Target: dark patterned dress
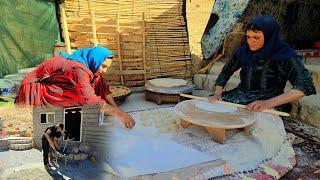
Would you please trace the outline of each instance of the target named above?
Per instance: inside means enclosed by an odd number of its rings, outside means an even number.
[[[302,91],[306,95],[310,95],[316,93],[312,78],[308,70],[304,66],[299,56],[286,60],[281,61],[261,60],[257,60],[251,63],[242,63],[239,59],[235,57],[231,60],[225,64],[214,85],[216,85],[224,87],[231,76],[236,71],[241,67],[240,76],[241,81],[237,88],[226,92],[223,92],[222,97],[223,100],[235,103],[244,104],[248,104],[256,100],[266,100],[275,97],[284,93],[285,86],[288,80],[292,85],[294,89]]]

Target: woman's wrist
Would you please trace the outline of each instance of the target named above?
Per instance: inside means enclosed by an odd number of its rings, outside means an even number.
[[[272,98],[267,100],[266,99],[266,103],[268,107],[268,108],[272,108],[277,106],[281,104],[277,103],[277,99],[276,98]]]
[[[215,87],[215,91],[214,95],[222,95],[222,87],[221,86],[217,86]]]

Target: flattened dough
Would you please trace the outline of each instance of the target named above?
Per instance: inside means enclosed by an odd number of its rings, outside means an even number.
[[[187,81],[182,79],[165,78],[159,78],[155,79],[149,80],[149,83],[155,86],[162,87],[166,87],[166,88],[179,86],[183,86],[187,84]]]
[[[206,102],[202,101],[200,101],[195,104],[197,108],[207,111],[214,112],[219,112],[223,113],[230,112],[235,112],[237,109],[237,107],[234,107],[222,104]]]

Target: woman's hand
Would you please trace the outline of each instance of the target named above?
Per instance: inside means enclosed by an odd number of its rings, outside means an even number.
[[[268,109],[271,109],[273,107],[271,103],[269,102],[271,101],[265,100],[259,100],[255,101],[251,103],[246,106],[246,109],[251,110],[260,111]]]
[[[209,102],[213,102],[217,100],[222,100],[222,95],[220,94],[216,94],[213,96],[208,97]]]
[[[212,102],[218,100],[222,100],[222,92],[223,88],[220,86],[216,86],[214,96],[212,96],[208,98],[209,102]]]
[[[130,129],[134,127],[135,123],[135,122],[132,117],[123,111],[119,108],[118,107],[114,107],[111,105],[107,103],[105,103],[103,107],[104,110],[106,115],[110,115],[119,117],[119,118],[121,122],[125,128],[129,128]]]
[[[135,122],[131,116],[125,113],[123,113],[123,114],[119,116],[120,120],[125,128],[131,129],[135,126]]]

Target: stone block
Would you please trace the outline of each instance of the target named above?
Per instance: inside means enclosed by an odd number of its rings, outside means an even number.
[[[219,75],[221,71],[225,64],[224,62],[218,62],[214,63],[209,71],[209,74]],[[240,69],[234,73],[231,77],[235,78],[239,78],[240,76]]]
[[[310,95],[312,96],[307,96],[303,98],[299,101],[300,111],[300,118],[301,120],[307,122],[307,123],[316,127],[320,128],[320,95]]]
[[[218,76],[217,75],[209,74],[196,74],[194,77],[194,83],[199,89],[203,89],[207,91],[214,92],[215,88],[215,80],[216,80]],[[231,77],[226,85],[224,89],[224,91],[228,91],[237,87],[240,82],[240,79]]]

